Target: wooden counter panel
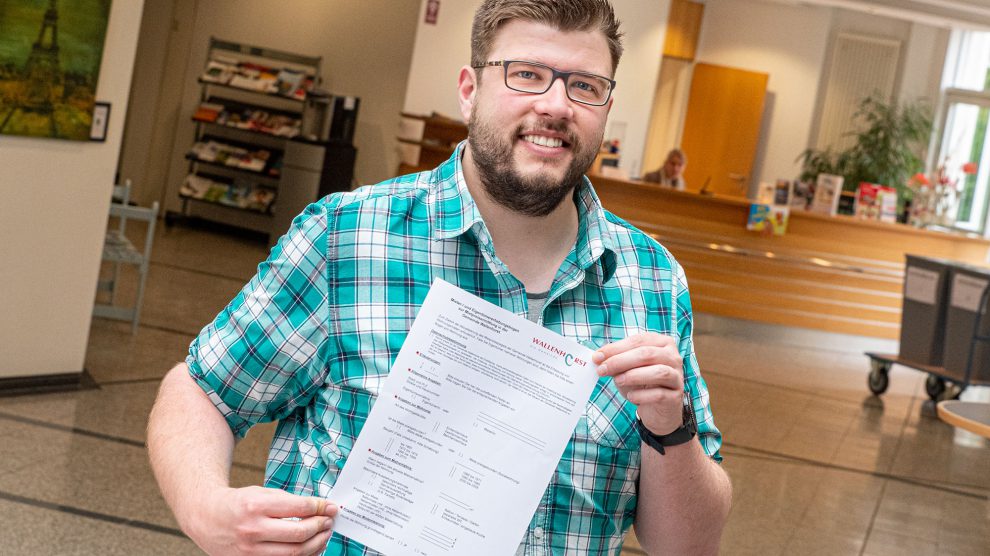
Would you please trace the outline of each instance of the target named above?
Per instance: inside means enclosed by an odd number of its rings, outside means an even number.
[[[838,332],[897,339],[899,331],[905,253],[954,259],[972,263],[983,263],[990,244],[987,240],[841,216],[833,217],[793,210],[785,236],[770,236],[745,230],[750,203],[745,200],[676,191],[647,184],[591,176],[604,207],[659,240],[686,269],[695,309],[731,317]]]
[[[825,299],[799,293],[787,292],[751,287],[739,287],[735,285],[716,282],[696,282],[691,287],[691,292],[703,296],[733,300],[740,304],[752,307],[754,311],[761,311],[765,309],[772,309],[791,312],[804,312],[819,315],[829,315],[857,321],[879,322],[895,325],[900,324],[900,307],[887,307],[858,303],[844,299]]]
[[[845,302],[878,308],[894,309],[896,314],[902,306],[901,291],[888,292],[869,290],[853,287],[844,287],[834,283],[827,284],[803,279],[781,279],[780,277],[727,271],[702,264],[688,263],[685,268],[690,290],[694,292],[706,292],[712,283],[727,287],[733,287],[743,291],[750,289],[777,292],[784,295],[800,296],[824,302]]]
[[[792,312],[772,307],[760,308],[758,312],[751,305],[741,304],[731,299],[721,299],[703,295],[692,295],[692,303],[695,311],[720,315],[735,318],[781,325],[816,329],[831,332],[874,337],[895,340],[899,338],[899,325],[879,323],[868,323],[851,321],[827,314],[814,314],[803,312]]]
[[[686,270],[690,278],[690,269],[695,265],[702,265],[720,269],[724,272],[733,272],[751,276],[764,277],[775,282],[784,283],[791,281],[798,283],[811,282],[827,286],[838,286],[880,292],[894,293],[899,295],[902,290],[902,279],[884,276],[873,276],[851,272],[843,272],[822,268],[817,268],[777,262],[767,259],[757,259],[718,252],[714,253],[674,247],[668,247],[670,251]]]

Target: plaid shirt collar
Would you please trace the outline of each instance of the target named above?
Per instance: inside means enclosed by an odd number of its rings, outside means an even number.
[[[433,236],[434,240],[451,239],[469,233],[489,255],[494,255],[494,247],[491,236],[465,181],[462,162],[463,153],[467,144],[466,140],[458,144],[451,157],[433,171],[432,178],[437,185],[431,189],[429,203],[432,208],[434,225]],[[600,286],[609,280],[616,269],[616,241],[610,230],[611,224],[607,221],[603,207],[587,176],[582,176],[575,195],[575,201],[578,211],[579,228],[576,240],[575,251],[577,265],[583,270],[588,270],[592,265]]]

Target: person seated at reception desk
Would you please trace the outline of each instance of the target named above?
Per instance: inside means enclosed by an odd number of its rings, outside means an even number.
[[[687,162],[685,154],[679,149],[674,148],[669,152],[663,165],[655,171],[645,174],[642,179],[646,182],[657,183],[664,187],[668,187],[679,190],[684,190],[686,186],[683,176],[683,172]]]

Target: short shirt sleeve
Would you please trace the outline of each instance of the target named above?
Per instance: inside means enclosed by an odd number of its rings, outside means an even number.
[[[259,265],[257,273],[191,344],[186,361],[191,375],[225,417],[234,434],[241,437],[256,423],[281,419],[300,406],[306,405],[325,379],[328,332],[327,267],[328,223],[326,206],[316,202],[294,220],[289,230],[272,250],[268,259]]]
[[[682,267],[676,265],[673,279],[679,344],[678,349],[683,361],[683,369],[686,389],[691,396],[698,428],[698,437],[706,454],[715,461],[721,463],[722,459],[720,452],[723,437],[715,424],[710,402],[709,391],[705,381],[701,375],[693,343],[693,315],[686,277]]]

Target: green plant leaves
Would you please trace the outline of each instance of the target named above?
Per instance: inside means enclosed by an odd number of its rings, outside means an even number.
[[[860,182],[877,183],[896,187],[902,200],[911,193],[905,184],[910,176],[924,168],[922,157],[932,131],[932,110],[927,102],[920,100],[899,105],[882,100],[879,95],[874,94],[862,100],[854,117],[858,130],[849,133],[857,140],[850,148],[841,152],[826,150],[807,149],[799,157],[802,163],[801,180],[813,180],[820,172],[844,176],[844,189],[855,190]]]

